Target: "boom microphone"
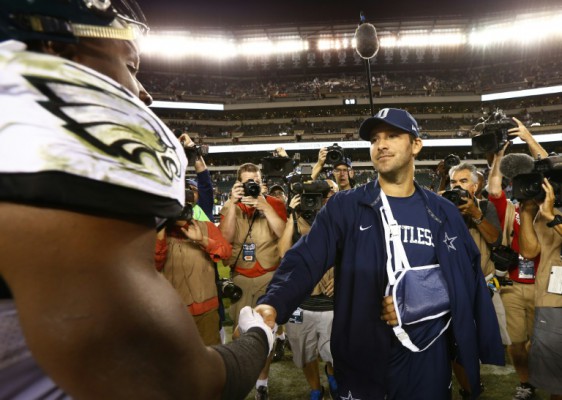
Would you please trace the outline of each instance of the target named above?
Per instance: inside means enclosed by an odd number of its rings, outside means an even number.
[[[531,173],[534,169],[535,163],[533,158],[526,154],[519,153],[507,154],[501,161],[500,164],[500,172],[506,177],[511,179],[517,175]]]
[[[379,42],[375,28],[372,24],[368,23],[362,23],[356,30],[354,37],[356,41],[356,50],[360,57],[364,59],[369,59],[375,56],[379,49]]]

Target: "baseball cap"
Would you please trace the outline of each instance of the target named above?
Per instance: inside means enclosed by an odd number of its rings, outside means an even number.
[[[196,180],[190,179],[186,179],[186,186],[192,186],[196,188],[197,190],[198,188],[198,184]]]
[[[388,124],[412,135],[417,138],[420,137],[419,128],[417,123],[410,113],[403,109],[391,108],[382,109],[374,116],[364,120],[359,129],[359,135],[363,140],[370,141],[371,132],[374,128],[382,123]]]
[[[277,184],[270,187],[268,193],[270,194],[277,190],[282,190],[286,195],[286,192],[283,186]]]
[[[335,168],[340,165],[345,165],[349,168],[352,168],[352,164],[350,159],[346,157],[343,158],[343,159],[338,162],[334,164],[333,165],[334,169]]]

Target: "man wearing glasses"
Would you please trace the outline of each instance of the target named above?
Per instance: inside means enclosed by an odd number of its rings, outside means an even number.
[[[333,179],[338,184],[339,191],[343,191],[351,189],[355,184],[353,179],[354,173],[350,159],[344,156],[338,163],[334,164],[332,169]],[[311,176],[312,180],[317,180],[324,168],[326,161],[328,150],[329,149],[325,147],[320,149],[317,163],[313,166],[313,171]]]

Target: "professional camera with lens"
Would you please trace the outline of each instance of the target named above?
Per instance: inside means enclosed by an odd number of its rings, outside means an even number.
[[[498,153],[509,139],[508,130],[517,126],[514,121],[505,115],[502,110],[497,109],[490,117],[480,122],[476,125],[475,130],[481,130],[480,134],[472,138],[472,153],[478,154]]]
[[[345,155],[342,147],[334,143],[333,145],[328,147],[327,149],[326,162],[333,165],[343,162],[345,159]]]
[[[233,281],[227,278],[222,278],[218,280],[217,285],[218,290],[221,292],[223,298],[227,298],[230,299],[231,303],[235,303],[240,300],[243,294],[243,290],[240,287],[233,283]]]
[[[458,155],[454,154],[451,154],[444,158],[444,166],[447,171],[451,169],[453,167],[460,164],[461,162],[460,158]]]
[[[250,179],[243,184],[244,192],[244,196],[250,196],[256,198],[261,194],[261,186],[256,182],[252,179]]]
[[[184,147],[184,150],[188,161],[188,165],[194,165],[197,159],[208,154],[208,145],[195,145],[197,146],[188,147]]]
[[[513,186],[512,196],[519,201],[534,199],[541,202],[545,199],[545,193],[542,187],[543,179],[547,177],[553,189],[555,198],[554,203],[555,207],[562,207],[562,156],[557,155],[553,155],[534,162],[534,169],[528,173],[516,175],[512,180],[512,188]]]
[[[518,265],[519,259],[519,255],[508,246],[501,245],[492,249],[491,254],[491,259],[494,263],[497,277],[502,277],[506,276],[508,271],[514,268]]]
[[[457,186],[450,190],[443,192],[442,197],[446,198],[447,199],[457,206],[461,205],[466,204],[466,201],[461,198],[466,198],[471,197],[468,191],[463,189],[459,186]]]
[[[303,183],[302,186],[300,209],[302,211],[319,211],[323,204],[323,198],[325,198],[331,189],[329,184],[326,181],[318,180]]]

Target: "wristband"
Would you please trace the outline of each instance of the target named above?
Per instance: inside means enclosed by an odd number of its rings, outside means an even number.
[[[546,223],[546,226],[552,228],[557,225],[562,224],[562,216],[558,214],[554,216],[554,219],[549,222]]]

